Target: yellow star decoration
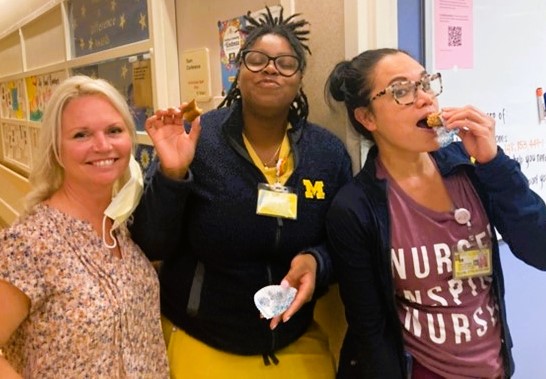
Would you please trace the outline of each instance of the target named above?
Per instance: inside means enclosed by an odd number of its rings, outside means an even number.
[[[88,44],[88,49],[91,50],[92,50],[94,45],[93,40],[91,37],[88,42],[89,46]]]
[[[85,47],[85,42],[83,38],[80,38],[79,40],[79,44],[81,50],[82,48],[82,51]]]
[[[113,11],[114,13],[117,7],[117,2],[116,0],[112,0],[110,3],[112,13]]]
[[[148,168],[151,159],[148,150],[144,149],[143,149],[140,157],[140,161],[141,165],[144,169]]]
[[[121,76],[122,78],[126,78],[127,72],[128,74],[128,69],[125,63],[123,66],[122,64],[121,71]]]
[[[125,14],[122,14],[120,17],[119,23],[119,27],[123,30],[126,23]]]
[[[80,12],[82,17],[85,17],[86,15],[86,9],[84,5],[82,5]]]
[[[142,13],[140,13],[140,16],[139,23],[141,26],[141,30],[145,30],[147,26],[146,19],[146,15]]]

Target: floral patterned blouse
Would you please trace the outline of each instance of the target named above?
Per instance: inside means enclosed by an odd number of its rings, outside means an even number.
[[[26,378],[168,378],[168,366],[160,322],[159,287],[157,276],[152,266],[129,236],[127,229],[119,229],[117,236],[123,259],[113,256],[89,223],[72,217],[44,204],[38,204],[34,213],[16,223],[11,227],[0,231],[0,278],[20,289],[31,301],[30,313],[2,349],[6,359]]]

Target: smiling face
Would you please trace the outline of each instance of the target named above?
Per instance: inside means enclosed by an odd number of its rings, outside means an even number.
[[[98,189],[111,191],[112,187],[116,180],[122,176],[127,169],[132,147],[131,137],[122,117],[119,113],[106,98],[100,95],[86,95],[72,100],[67,104],[62,114],[60,148],[61,163],[64,169],[64,180],[63,185],[93,190]]]
[[[413,104],[405,105],[398,104],[389,90],[382,96],[375,97],[368,108],[358,108],[355,112],[355,117],[373,134],[375,141],[383,151],[390,149],[398,152],[407,151],[414,152],[433,151],[439,147],[435,131],[426,127],[426,118],[430,113],[438,111],[438,102],[436,97],[423,91],[419,86]],[[425,70],[416,60],[404,53],[397,53],[383,57],[377,64],[373,72],[373,87],[370,95],[374,96],[394,83],[405,81],[419,81],[427,74]]]
[[[287,113],[290,106],[297,94],[302,80],[302,74],[300,70],[292,76],[288,77],[280,75],[273,62],[269,61],[268,65],[262,70],[258,72],[251,72],[241,63],[238,81],[238,85],[240,90],[243,103],[243,110],[268,114]],[[259,51],[264,53],[271,57],[276,57],[280,55],[296,55],[293,49],[287,40],[283,37],[273,34],[265,34],[256,40],[254,44],[248,47],[249,49]]]

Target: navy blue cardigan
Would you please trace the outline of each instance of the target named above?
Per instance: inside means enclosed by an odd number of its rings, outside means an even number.
[[[273,332],[269,328],[269,321],[261,319],[253,301],[253,294],[262,287],[270,284],[278,284],[288,272],[292,258],[302,251],[312,252],[318,262],[316,295],[322,293],[331,281],[332,267],[326,245],[325,216],[334,195],[352,176],[350,159],[342,142],[327,130],[302,120],[292,120],[288,135],[295,162],[295,168],[286,185],[295,189],[298,197],[297,221],[256,215],[258,184],[267,182],[262,173],[253,163],[242,141],[242,117],[239,103],[235,103],[230,107],[208,112],[201,116],[202,131],[190,170],[190,179],[178,182],[169,180],[153,167],[150,173],[142,200],[134,215],[134,222],[131,228],[133,239],[138,243],[149,258],[163,260],[160,276],[162,312],[176,325],[194,337],[216,348],[243,355],[270,353],[293,342],[306,331],[312,320],[315,301],[306,304],[286,323],[281,323]]]
[[[405,354],[401,327],[395,305],[393,280],[391,268],[390,227],[386,181],[376,179],[375,163],[378,151],[374,145],[369,153],[365,166],[355,178],[338,192],[327,217],[327,226],[335,272],[339,280],[340,291],[345,307],[348,324],[348,329],[343,345],[339,363],[338,378],[348,379],[383,378],[387,379],[406,378],[409,357]],[[535,193],[529,189],[528,182],[516,161],[511,159],[499,148],[497,156],[490,163],[473,165],[461,143],[454,143],[433,154],[442,176],[450,176],[458,170],[465,170],[477,191],[486,210],[492,227],[497,229],[514,254],[523,261],[542,270],[546,270],[546,207],[543,200]],[[506,373],[511,375],[515,369],[511,354],[512,343],[506,320],[503,278],[497,238],[493,235],[493,287],[499,306],[502,325],[503,351]]]

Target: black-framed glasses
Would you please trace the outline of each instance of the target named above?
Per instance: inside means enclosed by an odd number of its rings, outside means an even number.
[[[242,53],[242,60],[246,68],[250,71],[256,73],[261,71],[267,67],[270,61],[273,61],[275,67],[279,74],[286,77],[292,76],[300,69],[301,63],[298,57],[293,55],[281,55],[274,57],[272,57],[260,51],[254,50],[244,50]]]
[[[372,101],[384,95],[389,92],[392,94],[396,102],[401,105],[409,105],[415,102],[417,94],[417,90],[419,87],[426,93],[435,97],[441,94],[443,90],[441,75],[439,72],[434,74],[424,76],[420,81],[404,81],[396,82],[392,84],[372,97],[370,101]]]

